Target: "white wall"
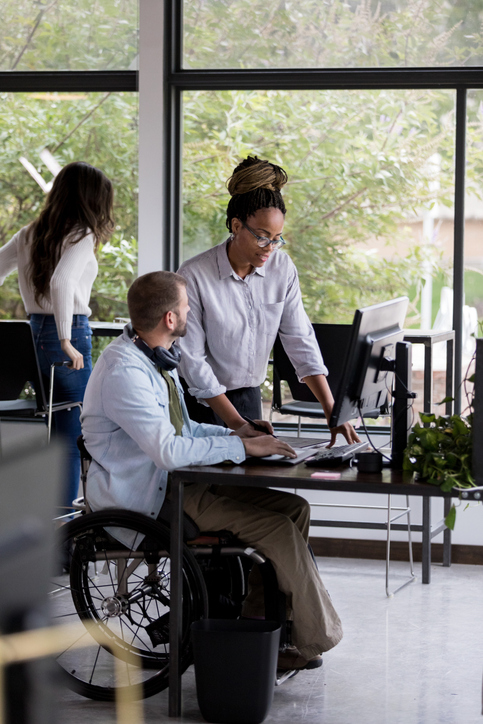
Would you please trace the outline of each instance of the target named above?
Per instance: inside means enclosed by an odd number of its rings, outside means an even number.
[[[328,491],[296,491],[313,504],[311,519],[344,520],[351,520],[385,522],[387,517],[387,496],[343,493]],[[457,500],[452,501],[458,506],[455,529],[452,536],[452,543],[483,546],[483,505],[472,502],[466,509],[466,502]],[[310,536],[371,540],[385,540],[386,535],[385,531],[342,528],[311,527]],[[316,503],[341,503],[363,505],[376,505],[383,506],[385,510],[370,511],[366,510],[317,507]],[[409,498],[411,510],[411,524],[422,524],[422,498],[414,496]],[[437,525],[444,516],[442,499],[433,498],[431,505],[431,521],[433,526]],[[407,541],[407,533],[400,531],[392,531],[390,540],[399,541]],[[405,496],[392,496],[392,506],[406,507]],[[433,543],[443,543],[443,533],[433,538]],[[421,533],[413,533],[413,541],[421,541]],[[407,518],[403,517],[396,523],[405,523]]]

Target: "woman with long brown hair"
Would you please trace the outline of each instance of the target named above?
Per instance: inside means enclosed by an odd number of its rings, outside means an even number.
[[[91,347],[91,330],[88,322],[90,293],[98,271],[96,252],[100,243],[110,236],[114,227],[112,218],[113,190],[110,180],[98,169],[86,163],[74,162],[65,166],[56,177],[43,209],[37,219],[19,231],[0,251],[0,285],[8,274],[17,269],[20,292],[32,327],[44,382],[48,387],[51,363],[69,361],[69,366],[55,368],[54,401],[70,400],[82,402],[87,381],[92,370]],[[63,502],[69,508],[77,493],[80,474],[79,459],[76,441],[81,431],[78,407],[69,411],[59,411],[54,417],[54,429],[64,440],[68,448],[68,477]]]

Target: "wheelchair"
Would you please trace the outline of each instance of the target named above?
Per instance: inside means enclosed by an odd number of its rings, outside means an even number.
[[[92,646],[86,649],[74,648],[74,641],[66,640],[65,649],[57,658],[65,684],[80,695],[96,700],[113,701],[116,695],[114,656],[125,661],[128,682],[139,684],[143,699],[167,689],[169,677],[170,547],[170,502],[166,501],[157,521],[137,513],[116,509],[88,512],[82,498],[73,503],[79,514],[58,529],[59,570],[53,580],[51,599],[54,623],[66,623],[80,619],[90,625],[84,636],[94,638]],[[228,531],[201,533],[195,523],[185,513],[182,571],[182,588],[183,626],[181,648],[181,671],[185,671],[192,662],[190,628],[192,622],[202,618],[238,618],[245,595],[247,575],[254,562],[259,565],[264,584],[266,618],[281,622],[281,650],[290,643],[290,622],[285,620],[285,596],[279,591],[274,567],[263,555],[242,543]],[[80,449],[84,492],[90,457],[80,437],[78,444]],[[108,635],[113,648],[106,648],[105,639],[95,641],[96,629]],[[289,677],[285,674],[276,684]]]

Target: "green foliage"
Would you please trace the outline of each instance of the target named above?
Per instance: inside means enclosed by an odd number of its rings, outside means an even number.
[[[137,54],[138,0],[47,0],[43,3],[36,0],[2,0],[2,22],[0,26],[0,68],[6,70],[46,70],[127,69]]]
[[[409,436],[402,469],[411,472],[426,482],[440,486],[442,491],[448,492],[454,489],[470,488],[475,486],[472,465],[473,432],[472,427],[473,414],[471,412],[466,419],[459,415],[441,416],[420,413],[422,425],[417,422]],[[454,529],[456,510],[453,505],[445,521],[448,528]],[[440,404],[445,403],[449,398],[445,398]]]
[[[289,241],[287,248],[299,271],[304,302],[313,321],[350,321],[355,307],[403,293],[412,293],[408,326],[419,323],[418,308],[423,273],[446,275],[452,260],[441,261],[442,243],[414,239],[407,223],[436,205],[452,207],[454,191],[454,91],[424,90],[397,91],[248,91],[184,93],[184,258],[222,241],[224,233],[224,212],[228,198],[224,183],[239,159],[251,152],[285,166],[290,180],[284,191],[288,209],[285,234]],[[184,3],[184,63],[191,68],[334,68],[475,65],[483,63],[483,1],[415,0],[396,4],[388,0],[302,0],[190,0]],[[483,172],[483,95],[473,90],[468,95],[467,191],[480,197]]]
[[[288,211],[284,236],[289,242],[286,248],[297,266],[306,310],[313,321],[350,322],[355,308],[413,290],[416,303],[420,291],[423,260],[435,275],[440,267],[440,252],[436,246],[413,242],[406,221],[423,209],[428,209],[436,202],[451,203],[453,192],[454,115],[452,110],[453,94],[441,91],[227,91],[186,93],[184,100],[184,254],[186,258],[223,240],[225,211],[228,196],[224,183],[239,158],[253,153],[283,165],[290,179],[283,191]],[[387,255],[372,248],[377,240],[384,240],[388,248]],[[440,156],[439,165],[430,162],[437,150]],[[418,314],[414,303],[412,313]]]
[[[19,156],[25,156],[48,182],[52,177],[38,155],[44,148],[48,148],[61,165],[80,159],[98,166],[112,179],[115,191],[114,213],[116,224],[116,231],[111,240],[99,253],[100,272],[94,286],[91,302],[93,318],[110,319],[116,315],[124,316],[126,312],[126,289],[136,273],[137,231],[137,140],[138,128],[137,115],[138,101],[137,94],[123,93],[49,93],[21,94],[0,94],[0,245],[4,244],[22,227],[28,224],[38,215],[45,198],[44,193],[19,162]],[[4,318],[21,318],[26,315],[18,290],[16,274],[11,274],[0,289],[0,315]]]
[[[449,491],[455,488],[468,488],[474,486],[474,479],[471,468],[472,460],[472,414],[465,419],[458,415],[436,417],[434,414],[419,414],[423,425],[416,423],[408,439],[408,446],[406,450],[403,469],[417,473],[419,477],[432,484],[440,486],[443,491]]]
[[[324,68],[417,67],[482,64],[483,44],[481,29],[483,6],[480,0],[412,0],[396,3],[391,0],[305,0],[297,2],[293,0],[184,0],[185,41],[184,50],[185,65],[192,68],[262,68],[269,67],[292,68],[320,67]]]
[[[454,137],[454,92],[437,90],[393,90],[185,92],[184,99],[183,252],[186,258],[223,240],[227,199],[225,181],[240,158],[251,152],[282,164],[290,175],[284,192],[288,210],[286,227],[287,249],[299,271],[303,297],[309,316],[315,321],[350,322],[355,307],[411,291],[411,314],[407,324],[417,323],[423,266],[434,274],[446,272],[438,246],[413,239],[409,222],[436,203],[451,206],[453,195]],[[187,67],[361,67],[474,65],[483,62],[481,27],[483,1],[415,0],[396,4],[390,0],[302,0],[190,0],[184,3],[184,52]],[[135,272],[137,225],[137,96],[125,93],[36,93],[0,95],[0,246],[38,214],[45,195],[19,163],[19,155],[27,157],[48,182],[51,177],[37,155],[47,147],[62,164],[81,158],[100,167],[112,178],[116,191],[116,235],[100,254],[100,272],[92,295],[93,318],[126,314],[125,292]],[[137,0],[49,0],[3,0],[0,34],[0,69],[126,69],[137,54]],[[470,192],[481,195],[483,168],[483,93],[474,90],[468,94],[467,183]],[[0,287],[0,317],[25,316],[14,274]]]

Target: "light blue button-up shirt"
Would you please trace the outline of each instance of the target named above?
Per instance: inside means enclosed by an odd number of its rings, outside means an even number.
[[[186,279],[190,311],[188,315],[186,336],[178,341],[182,351],[180,373],[188,383],[190,393],[200,400],[220,395],[228,390],[261,385],[266,376],[269,356],[278,333],[300,380],[307,376],[328,374],[311,324],[303,306],[296,267],[284,251],[273,252],[263,267],[257,268],[243,280],[230,266],[226,241],[184,262],[178,272]]]
[[[245,449],[240,437],[230,435],[230,430],[219,426],[195,423],[189,419],[177,373],[171,372],[180,395],[184,422],[181,436],[176,436],[169,415],[169,397],[167,385],[151,360],[133,344],[125,328],[123,335],[111,343],[102,354],[95,366],[87,386],[81,420],[86,447],[93,459],[89,469],[87,485],[87,500],[94,511],[112,507],[136,511],[156,519],[165,498],[168,472],[186,465],[212,465],[228,459],[236,463],[245,460]]]

